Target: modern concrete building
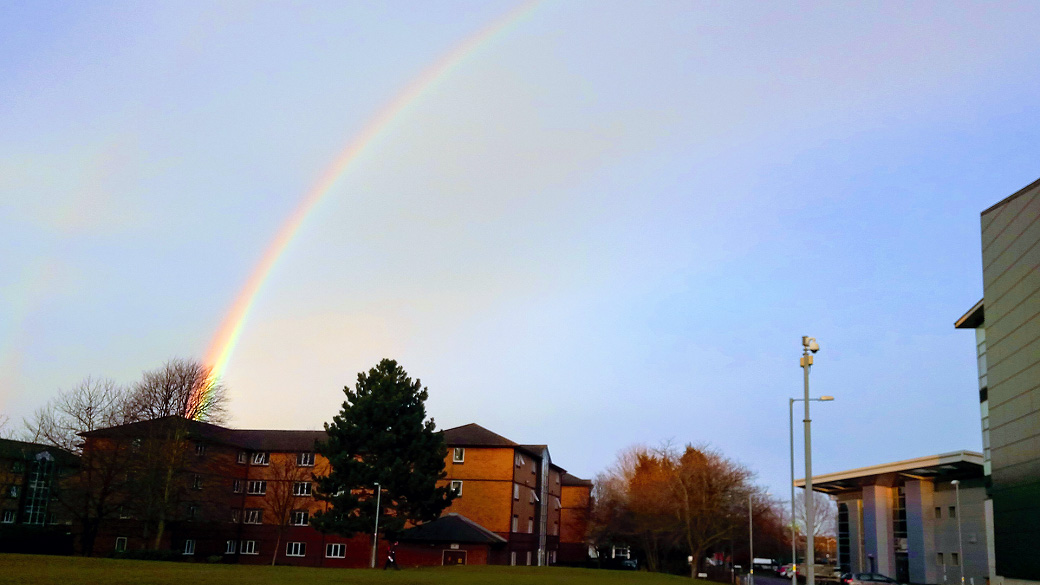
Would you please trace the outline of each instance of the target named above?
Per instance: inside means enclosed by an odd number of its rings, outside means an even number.
[[[962,567],[965,585],[983,585],[988,576],[986,531],[984,501],[986,497],[981,453],[960,451],[816,476],[813,480],[813,490],[833,496],[838,504],[838,559],[841,572],[877,572],[896,579],[902,583],[929,584],[960,583]],[[795,485],[804,488],[804,480],[797,480]]]
[[[1009,585],[1040,582],[1040,184],[1039,180],[981,212],[981,230],[984,297],[954,324],[958,329],[975,329],[985,473],[989,497],[987,508],[992,532],[990,561],[992,585]]]

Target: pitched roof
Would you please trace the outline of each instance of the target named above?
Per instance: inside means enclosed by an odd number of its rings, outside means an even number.
[[[162,430],[174,424],[184,425],[189,437],[195,439],[201,439],[257,451],[312,451],[316,441],[324,441],[327,437],[326,431],[302,430],[275,430],[233,429],[175,416],[171,416],[153,420],[136,422],[80,434],[85,437],[114,437],[135,438],[143,436],[157,429]]]
[[[400,542],[443,542],[500,545],[507,542],[504,538],[490,531],[473,521],[457,513],[449,513],[433,521],[403,531],[399,537]]]
[[[569,473],[564,473],[561,479],[561,484],[564,486],[575,486],[592,487],[593,483],[591,480],[583,479],[577,477]]]
[[[30,460],[34,459],[36,455],[42,452],[50,453],[59,464],[66,465],[75,465],[78,461],[78,457],[74,454],[57,447],[36,443],[5,439],[0,439],[0,458],[9,459]]]
[[[474,423],[443,430],[445,441],[448,446],[499,447],[521,447],[518,444],[502,436],[492,432]]]

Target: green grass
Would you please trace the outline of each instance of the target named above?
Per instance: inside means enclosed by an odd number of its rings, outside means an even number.
[[[682,583],[709,585],[709,582],[674,576],[648,573],[544,567],[513,567],[491,566],[439,567],[393,571],[355,569],[326,569],[123,560],[29,555],[0,554],[0,584],[71,585],[275,585],[289,584],[312,585],[546,585],[564,584],[569,585],[675,585]]]

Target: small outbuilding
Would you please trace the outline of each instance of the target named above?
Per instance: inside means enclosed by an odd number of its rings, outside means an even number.
[[[494,555],[504,549],[507,543],[505,539],[463,516],[456,513],[449,513],[433,521],[403,531],[398,539],[399,543],[396,549],[396,561],[401,566],[419,566],[488,564]]]

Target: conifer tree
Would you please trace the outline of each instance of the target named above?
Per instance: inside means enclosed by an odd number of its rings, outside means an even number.
[[[320,530],[347,536],[372,531],[376,507],[375,484],[380,484],[380,533],[392,538],[403,529],[406,522],[420,523],[435,520],[455,497],[448,486],[437,487],[436,482],[445,477],[446,446],[432,419],[426,420],[425,401],[429,395],[419,380],[413,381],[395,360],[383,359],[375,368],[359,373],[355,388],[345,387],[346,401],[331,423],[326,423],[327,441],[317,446],[317,452],[329,459],[331,470],[327,475],[316,475],[316,497],[331,504],[328,510],[315,513],[311,524]]]

